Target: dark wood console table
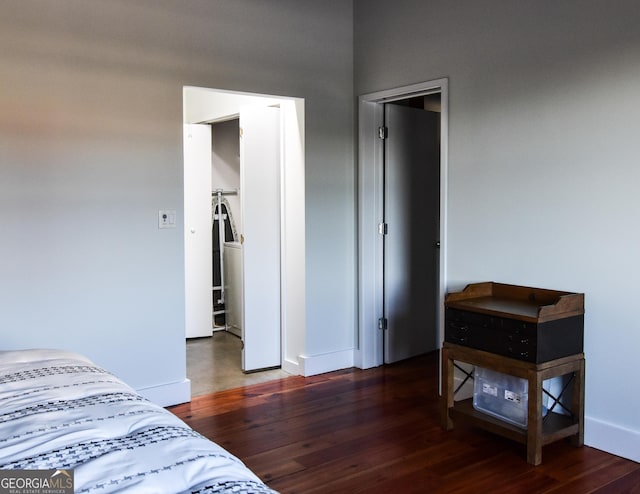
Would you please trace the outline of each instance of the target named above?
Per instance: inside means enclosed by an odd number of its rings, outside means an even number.
[[[462,292],[448,295],[446,301],[445,342],[442,349],[442,426],[447,430],[452,429],[455,421],[463,421],[527,445],[527,462],[536,466],[542,462],[542,446],[563,438],[571,438],[573,445],[582,446],[584,442],[584,395],[585,361],[582,351],[583,295],[493,283],[489,282],[469,286]],[[454,361],[466,363],[524,379],[528,381],[527,428],[521,428],[475,409],[472,398],[459,401],[454,400]],[[568,414],[550,411],[543,417],[543,382],[549,378],[571,375],[568,386],[571,391],[570,403],[561,404]],[[560,395],[555,401],[562,403]]]

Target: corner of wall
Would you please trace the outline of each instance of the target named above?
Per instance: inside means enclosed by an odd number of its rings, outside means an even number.
[[[619,426],[589,417],[585,417],[585,444],[591,447],[602,450],[608,453],[632,460],[636,462],[640,462],[640,431],[623,428]]]
[[[286,372],[293,375],[301,375],[299,363],[291,360],[289,359],[283,359],[281,368]]]

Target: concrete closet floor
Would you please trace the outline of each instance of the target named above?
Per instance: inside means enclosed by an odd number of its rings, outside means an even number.
[[[226,331],[215,331],[211,337],[192,339],[187,339],[187,376],[191,381],[191,395],[196,396],[268,381],[291,376],[292,375],[280,369],[244,374],[241,369],[241,339]]]

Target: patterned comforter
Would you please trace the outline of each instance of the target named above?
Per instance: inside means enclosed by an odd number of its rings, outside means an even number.
[[[168,494],[185,492],[202,494],[217,493],[275,493],[265,485],[236,457],[196,432],[171,413],[139,396],[134,390],[114,376],[78,354],[54,350],[0,351],[0,470],[27,470],[73,469],[76,494],[123,492]]]

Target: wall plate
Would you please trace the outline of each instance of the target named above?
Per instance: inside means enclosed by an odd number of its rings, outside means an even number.
[[[176,228],[176,210],[163,210],[158,210],[158,228],[162,229],[167,228]]]

